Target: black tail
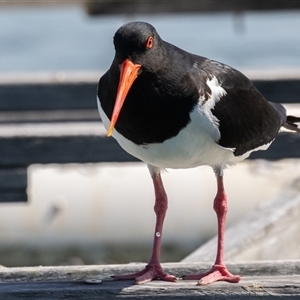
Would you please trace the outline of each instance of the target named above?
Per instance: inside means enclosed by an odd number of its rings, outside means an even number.
[[[279,114],[283,122],[282,126],[287,129],[295,132],[300,133],[300,128],[298,128],[297,124],[294,124],[300,122],[300,117],[298,117],[286,115],[286,110],[281,104],[277,103],[269,102],[269,103]]]
[[[300,117],[291,116],[287,116],[286,118],[286,122],[283,125],[283,127],[292,131],[294,131],[298,133],[300,133],[300,128],[298,128],[297,124],[294,123],[299,123],[300,121]]]

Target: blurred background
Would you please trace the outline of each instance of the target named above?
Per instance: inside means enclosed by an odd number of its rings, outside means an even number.
[[[240,70],[251,78],[269,79],[277,76],[294,77],[299,75],[300,65],[300,11],[296,1],[268,1],[268,6],[258,5],[261,1],[210,1],[177,1],[178,7],[171,1],[141,1],[137,2],[93,1],[0,1],[0,89],[9,82],[43,78],[51,78],[60,81],[68,80],[73,77],[86,79],[94,85],[95,95],[98,80],[111,64],[114,54],[112,38],[116,30],[126,22],[140,20],[153,24],[162,38],[188,51],[220,61]],[[117,263],[147,261],[150,254],[154,225],[154,196],[151,182],[146,165],[140,162],[108,163],[33,164],[28,167],[27,202],[0,203],[0,264],[7,266]],[[216,189],[214,174],[208,166],[187,170],[167,170],[163,176],[170,202],[164,230],[162,261],[178,261],[216,234],[216,220],[212,205]],[[285,159],[274,162],[263,160],[248,160],[226,171],[225,181],[229,202],[228,226],[239,221],[262,202],[274,196],[294,178],[300,174],[299,161],[294,159]],[[94,129],[102,130],[100,118],[91,122]],[[23,125],[19,124],[18,130],[22,131]],[[5,132],[5,123],[0,131]]]

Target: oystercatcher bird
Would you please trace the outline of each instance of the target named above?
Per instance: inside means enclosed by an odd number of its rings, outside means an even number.
[[[160,262],[160,250],[164,218],[165,218],[168,202],[161,177],[161,171],[166,168],[191,168],[203,165],[211,166],[217,178],[217,191],[213,206],[218,219],[218,239],[216,260],[210,271],[203,274],[187,275],[182,279],[191,280],[199,280],[198,284],[206,284],[218,281],[239,282],[240,276],[231,274],[227,269],[223,259],[224,245],[224,231],[227,208],[227,201],[223,181],[223,170],[228,166],[243,160],[253,151],[267,148],[276,137],[282,126],[296,132],[300,131],[295,123],[300,121],[297,117],[287,116],[283,105],[269,102],[261,95],[248,78],[238,71],[226,65],[185,51],[161,39],[154,27],[146,22],[133,22],[124,25],[118,29],[114,36],[115,55],[111,67],[100,79],[98,87],[98,109],[104,125],[108,131],[106,136],[113,136],[127,152],[148,164],[154,187],[156,222],[152,255],[145,269],[137,273],[114,277],[118,280],[127,279],[135,279],[135,283],[139,284],[155,279],[176,282],[177,278],[163,271]]]

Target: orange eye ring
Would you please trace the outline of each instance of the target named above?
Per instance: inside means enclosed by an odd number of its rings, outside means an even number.
[[[151,49],[153,46],[154,40],[153,36],[151,36],[147,39],[146,44],[146,49]]]

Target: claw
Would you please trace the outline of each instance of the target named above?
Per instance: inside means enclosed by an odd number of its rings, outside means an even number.
[[[237,275],[233,275],[227,270],[226,266],[222,265],[214,265],[211,270],[205,273],[196,274],[184,276],[180,277],[184,280],[198,280],[197,286],[198,285],[205,285],[218,281],[225,281],[233,283],[237,283],[240,281],[241,277]]]
[[[159,279],[165,281],[173,282],[177,282],[178,281],[176,277],[172,275],[165,273],[160,265],[147,265],[144,270],[135,273],[123,275],[111,276],[116,280],[127,280],[134,279],[135,284],[142,284],[151,281],[155,279]]]

